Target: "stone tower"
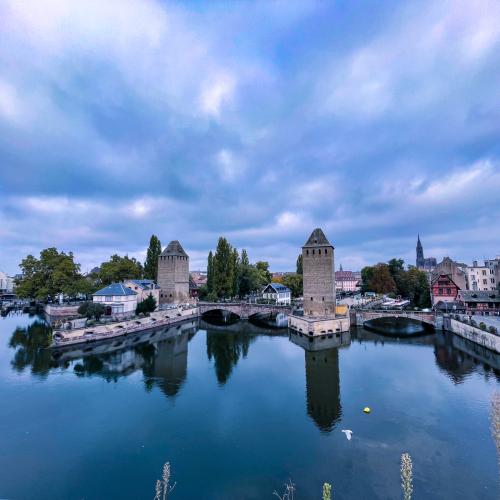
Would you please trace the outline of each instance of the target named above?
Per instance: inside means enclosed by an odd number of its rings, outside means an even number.
[[[420,240],[419,235],[418,236],[416,250],[416,267],[419,269],[423,269],[425,266],[425,261],[424,256],[423,247]]]
[[[158,284],[161,288],[160,295],[160,303],[180,303],[189,301],[189,258],[179,242],[175,240],[170,242],[159,258],[158,263]]]
[[[318,228],[313,231],[305,244],[302,248],[303,268],[303,282],[304,316],[335,316],[336,297],[335,292],[334,255],[334,248],[329,242],[321,229]]]

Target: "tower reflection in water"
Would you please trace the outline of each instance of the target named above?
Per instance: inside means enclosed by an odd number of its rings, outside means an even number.
[[[85,345],[62,348],[52,351],[52,366],[58,366],[66,368],[73,366],[75,373],[80,376],[86,376],[97,375],[111,381],[130,374],[138,370],[142,370],[146,389],[151,390],[156,386],[168,397],[173,397],[178,393],[186,379],[187,375],[188,341],[193,337],[197,330],[197,321],[192,321],[173,327],[144,332],[128,337],[124,337],[114,341],[100,342],[90,345]]]
[[[333,430],[336,424],[340,421],[342,414],[340,387],[339,358],[339,348],[350,344],[351,339],[350,332],[344,332],[315,338],[311,338],[295,333],[290,334],[290,340],[304,349],[305,353],[306,397],[307,412],[320,430],[327,433]]]

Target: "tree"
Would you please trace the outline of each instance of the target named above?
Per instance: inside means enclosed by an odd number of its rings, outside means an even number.
[[[156,308],[156,300],[151,293],[150,295],[145,299],[138,303],[136,307],[136,314],[154,312]]]
[[[143,270],[141,263],[134,258],[130,258],[127,256],[123,257],[116,255],[111,256],[110,260],[101,264],[99,274],[99,286],[105,286],[115,282],[120,282],[129,279],[138,279],[142,278]]]
[[[301,253],[297,258],[296,265],[296,273],[299,275],[303,275],[303,258]]]
[[[155,236],[157,235],[152,235],[150,239],[146,260],[144,264],[144,278],[153,280],[157,282],[158,259],[162,252],[161,241]]]
[[[213,260],[214,277],[213,292],[220,298],[230,297],[232,295],[234,283],[233,274],[233,261],[234,259],[231,245],[228,242],[225,237],[220,237],[218,241],[217,248]]]
[[[22,271],[22,277],[16,280],[16,293],[19,298],[33,298],[39,300],[53,300],[61,293],[68,296],[74,296],[80,293],[88,293],[90,286],[88,282],[80,273],[80,265],[74,262],[74,257],[72,253],[67,254],[59,251],[53,247],[42,250],[38,259],[31,255],[22,260],[20,267]]]
[[[303,294],[303,276],[300,274],[296,274],[288,273],[284,275],[282,283],[291,290],[293,297],[301,297]]]
[[[397,290],[396,284],[390,272],[388,264],[380,263],[373,267],[373,273],[369,282],[369,286],[371,290],[377,293],[385,294],[390,293],[395,293]]]
[[[207,289],[208,293],[213,292],[214,282],[214,267],[213,256],[212,251],[210,251],[208,256],[207,273]]]
[[[263,286],[271,282],[272,278],[272,274],[269,271],[269,263],[265,261],[260,261],[256,262],[255,266],[261,277],[261,285]]]
[[[105,313],[105,309],[103,305],[99,303],[91,302],[85,302],[79,306],[78,311],[79,314],[88,318],[89,319],[94,318],[97,320],[99,320],[101,316]]]
[[[232,291],[231,296],[239,296],[239,282],[240,260],[237,248],[233,248],[231,259],[231,267],[232,287]]]

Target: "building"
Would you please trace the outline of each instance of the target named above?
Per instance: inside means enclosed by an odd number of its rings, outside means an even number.
[[[473,265],[466,268],[467,284],[467,290],[478,291],[495,291],[497,288],[496,273],[496,269],[494,265],[486,265],[486,260],[484,266],[479,266],[477,261],[473,261]],[[490,264],[492,261],[489,261]]]
[[[268,300],[275,300],[276,304],[285,305],[291,305],[291,290],[285,286],[279,283],[269,283],[264,289],[262,293],[262,298]]]
[[[431,284],[431,293],[432,305],[435,306],[441,302],[446,303],[450,303],[455,302],[457,296],[460,289],[457,285],[452,279],[450,275],[445,274],[441,274],[434,278]]]
[[[335,287],[337,292],[356,292],[360,287],[360,281],[355,275],[352,271],[344,271],[340,265],[340,270],[335,272]]]
[[[336,315],[336,302],[334,260],[334,248],[329,242],[321,229],[317,228],[313,231],[302,249],[303,273],[303,316],[292,314],[289,318],[289,327],[297,332],[310,336],[336,335],[349,330],[350,324],[349,313]]]
[[[98,291],[93,294],[93,302],[102,304],[105,308],[105,315],[110,316],[125,316],[134,315],[137,305],[137,293],[126,286],[122,283],[113,283],[108,286]]]
[[[193,283],[197,285],[199,287],[203,286],[207,284],[207,272],[205,271],[193,271],[189,274],[192,279]]]
[[[457,299],[464,304],[466,314],[500,315],[500,293],[493,291],[480,291],[466,290],[468,291],[460,290]]]
[[[182,247],[179,241],[175,240],[170,242],[160,256],[158,262],[158,284],[161,288],[160,295],[160,303],[180,303],[189,301],[189,257]]]
[[[497,291],[498,289],[500,292],[500,255],[498,255],[493,259],[489,259],[485,260],[485,266],[489,268],[489,269],[493,269],[495,274],[495,279],[497,287]]]
[[[466,264],[458,263],[454,261],[448,257],[444,257],[442,261],[438,263],[436,267],[432,272],[431,279],[431,283],[435,281],[438,276],[443,274],[448,275],[458,288],[462,290],[466,290],[467,286],[466,270],[467,268]]]
[[[425,258],[424,255],[423,247],[420,240],[419,235],[418,236],[416,250],[416,268],[423,270],[430,270],[436,267],[437,263],[436,259],[433,257]]]
[[[313,316],[335,315],[336,296],[335,291],[334,256],[334,248],[329,242],[321,229],[318,228],[313,231],[305,244],[302,248],[303,266],[303,281],[304,315]]]
[[[153,280],[145,279],[132,279],[130,280],[125,280],[124,285],[137,293],[137,301],[138,303],[146,299],[151,295],[152,295],[155,300],[158,306],[160,302],[160,288]]]
[[[0,272],[0,295],[5,294],[11,294],[13,291],[14,286],[14,282],[13,278],[9,276],[5,273],[1,271]]]

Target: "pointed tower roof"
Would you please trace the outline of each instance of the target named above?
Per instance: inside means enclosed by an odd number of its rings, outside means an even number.
[[[332,246],[328,240],[327,239],[321,228],[318,228],[314,229],[309,238],[303,247],[329,246]]]
[[[188,256],[182,247],[179,241],[177,240],[172,240],[168,245],[162,253],[161,255],[164,256],[179,256],[188,257]]]
[[[418,233],[417,243],[417,247],[422,247],[422,246],[419,235]]]

